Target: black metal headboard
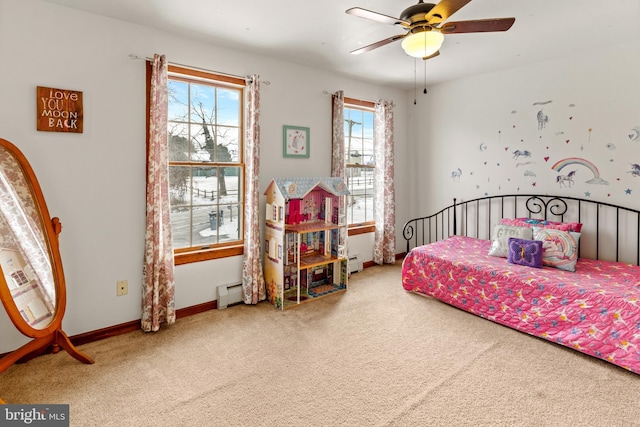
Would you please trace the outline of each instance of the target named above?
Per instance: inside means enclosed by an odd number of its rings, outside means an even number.
[[[565,196],[519,194],[511,195],[490,196],[459,202],[453,199],[453,204],[431,215],[410,220],[403,226],[403,236],[406,241],[407,253],[414,247],[431,243],[455,235],[461,235],[490,240],[494,225],[499,224],[502,218],[515,218],[522,217],[563,222],[573,221],[583,223],[579,245],[579,253],[581,257],[619,261],[640,265],[640,210],[633,209],[602,202]]]

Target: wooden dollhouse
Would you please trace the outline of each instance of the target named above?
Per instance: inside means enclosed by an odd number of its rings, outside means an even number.
[[[337,292],[346,291],[348,278],[347,231],[345,208],[346,197],[349,193],[343,180],[335,177],[323,177],[321,178],[277,178],[272,180],[265,192],[266,199],[265,252],[264,273],[269,301],[278,308],[284,309]]]

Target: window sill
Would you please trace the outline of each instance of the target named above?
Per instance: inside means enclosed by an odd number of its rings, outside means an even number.
[[[348,235],[351,236],[375,232],[375,225],[373,224],[363,224],[361,225],[357,225],[349,226],[348,231]]]
[[[190,263],[223,258],[242,255],[244,254],[244,247],[243,243],[238,245],[220,247],[216,248],[206,249],[198,251],[179,253],[174,254],[174,265],[181,265]]]

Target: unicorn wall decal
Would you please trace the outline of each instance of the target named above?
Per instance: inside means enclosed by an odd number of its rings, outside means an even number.
[[[538,130],[541,130],[545,128],[547,123],[549,122],[549,117],[545,114],[544,114],[543,110],[539,110],[537,114]]]
[[[513,151],[513,157],[514,159],[518,159],[520,157],[531,157],[532,153],[530,151],[526,150],[518,150],[520,149]]]
[[[572,184],[574,184],[573,178],[576,173],[575,169],[574,171],[570,171],[567,175],[558,175],[556,181],[556,182],[560,184],[560,188],[564,185],[570,188]]]

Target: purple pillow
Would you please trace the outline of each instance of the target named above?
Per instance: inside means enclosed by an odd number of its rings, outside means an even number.
[[[537,240],[529,240],[517,238],[508,238],[508,262],[519,265],[537,268],[542,268],[542,254],[543,256],[542,242]]]

